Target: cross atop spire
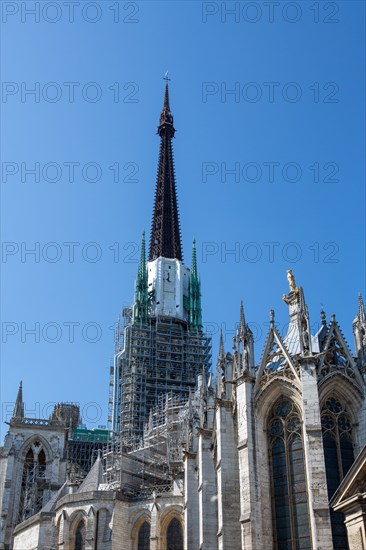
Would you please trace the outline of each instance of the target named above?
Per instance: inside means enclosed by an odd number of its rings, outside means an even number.
[[[177,201],[172,142],[175,132],[173,124],[173,117],[170,109],[169,98],[168,78],[166,74],[166,82],[163,108],[161,114],[157,133],[161,139],[153,216],[151,232],[149,256],[149,261],[155,260],[159,257],[173,258],[183,261],[182,253],[178,208]]]
[[[165,88],[164,103],[164,109],[169,109],[170,111],[169,98],[169,93],[168,82],[167,80]]]
[[[158,129],[158,133],[161,137],[163,130],[169,133],[170,137],[173,137],[175,133],[175,130],[173,126],[173,117],[170,109],[169,98],[169,93],[168,78],[165,78],[166,82],[165,88],[163,108],[161,113],[159,126]]]

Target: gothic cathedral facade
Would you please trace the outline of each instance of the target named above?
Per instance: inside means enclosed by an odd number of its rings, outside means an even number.
[[[143,237],[133,305],[123,311],[124,322],[116,325],[115,355],[111,373],[110,426],[109,439],[94,455],[92,467],[76,476],[77,465],[66,451],[80,421],[78,408],[66,403],[58,405],[49,419],[26,419],[21,386],[0,457],[0,549],[38,550],[359,550],[366,547],[365,513],[366,483],[366,315],[361,295],[353,325],[356,352],[352,354],[334,314],[329,321],[322,311],[319,332],[311,335],[309,314],[303,288],[297,285],[292,271],[288,270],[289,293],[282,295],[290,316],[287,333],[283,337],[276,327],[274,311],[270,311],[270,325],[261,359],[255,358],[253,337],[241,303],[237,330],[230,350],[225,350],[222,333],[215,373],[211,369],[211,339],[203,331],[201,304],[201,285],[194,242],[190,268],[183,263],[172,145],[175,132],[167,82],[158,131],[160,139],[159,163],[148,258]]]

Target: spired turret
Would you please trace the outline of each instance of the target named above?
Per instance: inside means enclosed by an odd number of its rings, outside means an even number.
[[[198,274],[197,270],[197,266],[196,243],[194,239],[193,243],[192,254],[192,266],[190,275],[189,286],[189,327],[195,329],[202,329],[202,320],[201,297],[201,285]]]
[[[135,301],[133,309],[133,318],[134,322],[146,324],[148,319],[163,318],[172,318],[187,325],[189,329],[202,331],[201,284],[197,270],[197,257],[195,240],[193,243],[191,271],[183,265],[183,259],[173,156],[172,142],[175,132],[169,101],[169,93],[168,82],[166,82],[163,107],[157,132],[161,141],[160,146],[157,178],[150,240],[149,257],[146,265],[145,252],[145,241],[143,237],[143,243],[135,293]]]
[[[153,215],[151,230],[149,261],[153,261],[160,257],[175,259],[181,261],[183,260],[181,242],[178,208],[176,189],[172,143],[175,132],[173,124],[173,117],[170,109],[169,100],[168,80],[166,84],[163,109],[161,113],[159,126],[157,132],[161,139],[159,155],[158,168]]]
[[[145,232],[143,232],[142,237],[141,250],[141,254],[137,278],[135,286],[135,301],[133,311],[133,321],[143,323],[141,324],[146,324],[148,319],[148,304],[149,300],[148,291],[148,277],[146,263],[146,253],[145,236]]]
[[[234,373],[234,377],[238,377],[244,374],[253,375],[254,371],[254,347],[253,334],[245,319],[243,300],[241,301],[240,308],[239,326],[233,344]]]
[[[15,404],[13,414],[13,418],[22,419],[24,418],[24,407],[23,396],[22,385],[22,381],[20,381]]]
[[[163,317],[168,317],[189,323],[193,322],[193,326],[199,325],[200,321],[195,314],[194,319],[190,320],[191,300],[197,301],[195,281],[190,275],[189,269],[183,265],[183,259],[176,188],[172,142],[175,132],[173,124],[173,116],[170,110],[168,80],[165,87],[164,102],[157,132],[161,141],[160,146],[156,187],[152,222],[148,263],[147,268],[149,304],[149,314],[150,318]],[[191,298],[189,287],[191,283],[195,292]]]

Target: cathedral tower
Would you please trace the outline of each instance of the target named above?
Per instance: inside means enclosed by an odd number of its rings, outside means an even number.
[[[110,420],[113,432],[121,437],[124,448],[132,448],[143,435],[143,424],[148,421],[150,409],[157,404],[159,397],[170,392],[185,400],[196,385],[197,376],[204,370],[207,375],[210,365],[210,339],[202,334],[201,287],[197,269],[196,243],[193,244],[191,269],[184,265],[181,240],[172,143],[175,132],[169,100],[168,80],[165,87],[164,101],[157,133],[160,138],[160,145],[156,186],[148,258],[146,262],[146,245],[144,232],[142,238],[141,255],[135,287],[135,299],[132,307],[124,309],[124,326],[118,323],[116,330],[116,346],[114,364],[111,370],[111,403]]]

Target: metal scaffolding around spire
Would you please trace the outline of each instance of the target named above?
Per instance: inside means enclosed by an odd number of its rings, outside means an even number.
[[[197,253],[195,240],[193,244],[191,269],[183,265],[171,139],[174,135],[173,117],[170,109],[168,79],[166,75],[164,101],[158,131],[161,142],[149,255],[146,262],[145,235],[142,236],[141,253],[135,288],[135,298],[132,306],[123,310],[124,322],[117,325],[115,356],[110,372],[110,416],[111,428],[120,441],[123,448],[129,450],[139,447],[145,429],[151,418],[151,413],[159,400],[168,394],[173,394],[183,401],[187,400],[197,384],[197,377],[204,373],[205,382],[211,366],[211,338],[202,331],[201,284],[197,268]]]
[[[172,258],[183,261],[178,209],[175,178],[173,152],[172,149],[172,139],[175,133],[175,129],[173,125],[173,117],[170,109],[168,81],[166,76],[164,103],[157,132],[161,139],[155,197],[151,232],[149,256],[149,261],[155,260],[159,257]]]

